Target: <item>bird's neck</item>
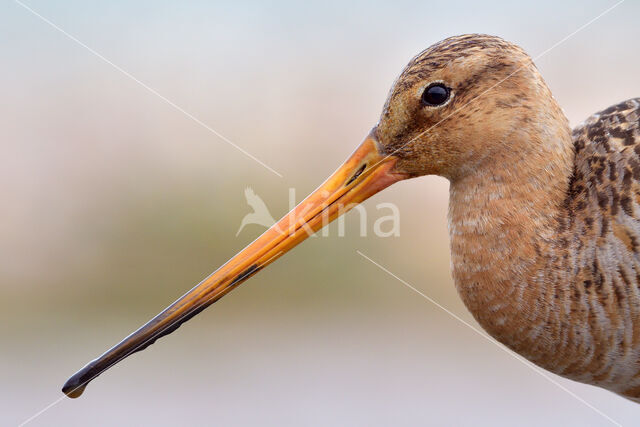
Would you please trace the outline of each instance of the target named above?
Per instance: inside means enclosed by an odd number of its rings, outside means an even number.
[[[465,304],[482,326],[496,338],[518,351],[523,352],[536,342],[534,335],[531,341],[522,338],[530,329],[537,326],[545,315],[541,298],[547,293],[551,281],[539,276],[544,269],[545,258],[555,248],[558,225],[566,215],[565,201],[573,168],[573,146],[570,130],[566,120],[539,120],[534,128],[523,128],[510,135],[504,142],[504,149],[491,155],[471,173],[451,180],[450,190],[449,221],[453,275],[456,286]]]

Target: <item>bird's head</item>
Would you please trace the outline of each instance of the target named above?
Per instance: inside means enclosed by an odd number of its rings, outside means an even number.
[[[478,170],[480,164],[495,155],[509,157],[509,151],[520,152],[528,148],[519,146],[520,142],[531,138],[519,138],[519,133],[531,130],[530,122],[536,120],[543,122],[557,119],[557,117],[540,117],[552,112],[556,116],[562,115],[550,92],[529,56],[519,47],[498,37],[474,34],[448,38],[426,49],[410,61],[392,87],[374,134],[385,155],[397,158],[395,170],[410,176],[434,174],[452,179]]]

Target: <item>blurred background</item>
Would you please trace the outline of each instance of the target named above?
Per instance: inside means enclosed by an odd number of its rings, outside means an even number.
[[[95,379],[80,400],[59,399],[65,378],[141,325],[264,231],[252,224],[235,236],[243,216],[251,211],[243,195],[248,185],[264,199],[276,219],[288,211],[288,188],[294,187],[300,201],[345,159],[376,122],[392,81],[415,53],[450,35],[477,32],[499,35],[522,46],[535,57],[614,5],[615,1],[522,2],[472,1],[316,2],[25,1],[26,6],[223,135],[282,175],[272,173],[14,1],[0,4],[0,89],[3,99],[0,105],[0,424],[16,425],[56,402],[28,425],[410,425],[608,425],[612,423],[356,254],[359,250],[467,321],[476,324],[459,299],[450,278],[446,218],[448,182],[432,176],[397,184],[365,203],[373,220],[378,202],[394,202],[401,211],[399,238],[360,237],[358,215],[352,212],[346,219],[346,237],[312,238],[171,335]],[[535,61],[574,126],[596,111],[640,93],[638,48],[640,3],[626,1]],[[624,425],[637,423],[640,407],[606,391],[553,376],[560,384]]]

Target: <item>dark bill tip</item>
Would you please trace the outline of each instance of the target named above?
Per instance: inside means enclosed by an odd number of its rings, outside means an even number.
[[[62,388],[62,392],[71,398],[76,398],[82,395],[87,385],[93,378],[99,374],[99,373],[92,361],[66,381]]]

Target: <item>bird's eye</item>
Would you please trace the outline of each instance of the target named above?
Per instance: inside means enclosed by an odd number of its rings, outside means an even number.
[[[422,95],[422,101],[424,105],[432,106],[436,106],[444,104],[449,98],[450,94],[450,90],[444,84],[440,83],[435,83],[428,86],[424,91]]]

